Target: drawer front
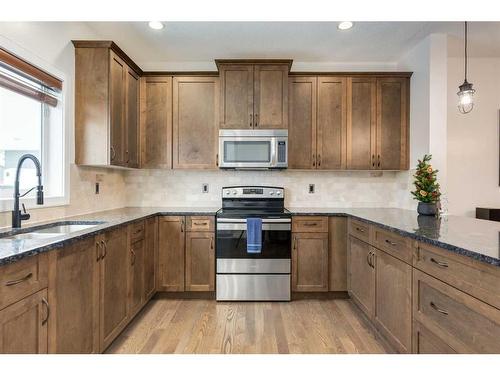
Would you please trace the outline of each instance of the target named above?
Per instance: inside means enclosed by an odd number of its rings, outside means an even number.
[[[440,338],[445,343],[459,353],[500,353],[500,310],[476,299],[436,279],[415,269],[414,274],[414,318]]]
[[[416,321],[414,319],[413,324],[413,352],[416,354],[452,354],[456,353],[453,349],[428,329]]]
[[[367,243],[369,243],[370,239],[370,225],[354,219],[349,219],[349,234]]]
[[[25,297],[30,295],[42,289],[47,287],[48,279],[48,267],[47,254],[44,253],[21,260],[15,263],[4,266],[0,268],[0,309],[20,300]]]
[[[317,232],[324,233],[328,233],[328,217],[319,216],[298,216],[292,218],[292,232],[303,233]]]
[[[202,216],[188,216],[187,218],[186,216],[187,231],[202,231],[200,232],[209,231],[214,231],[214,217]]]
[[[145,238],[145,223],[144,221],[140,221],[135,223],[130,224],[129,228],[130,234],[130,242],[132,243],[141,240]]]
[[[465,257],[453,254],[448,251],[423,243],[417,242],[415,247],[414,266],[420,270],[437,278],[471,295],[500,309],[500,268],[481,263]]]
[[[412,240],[399,235],[376,227],[374,227],[373,234],[373,246],[374,246],[405,262],[412,265]]]

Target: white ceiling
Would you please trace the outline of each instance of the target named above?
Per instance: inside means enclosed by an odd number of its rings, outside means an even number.
[[[145,22],[88,22],[87,25],[102,38],[114,40],[143,70],[187,70],[182,68],[215,70],[214,59],[219,58],[291,58],[296,62],[320,64],[369,65],[375,67],[394,64],[410,49],[430,33],[445,33],[449,35],[449,56],[461,56],[463,52],[463,23],[457,22],[357,22],[351,30],[341,31],[337,29],[337,22],[165,22],[165,28],[161,30],[151,30]],[[469,25],[469,50],[471,55],[486,57],[500,56],[500,22],[474,22]]]

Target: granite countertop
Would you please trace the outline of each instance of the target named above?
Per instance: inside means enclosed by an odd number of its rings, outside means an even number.
[[[500,267],[500,222],[495,222],[465,217],[451,216],[444,216],[440,219],[419,216],[415,211],[392,208],[303,208],[288,208],[293,215],[309,215],[350,216],[369,223],[374,224],[404,236],[410,237],[489,264]],[[89,229],[46,239],[20,239],[16,240],[0,238],[0,265],[14,262],[22,258],[65,246],[80,239],[95,235],[111,228],[156,215],[215,215],[218,208],[151,207],[143,208],[130,207],[126,208],[98,212],[66,218],[57,219],[44,223],[38,223],[34,226],[50,226],[57,222],[93,222],[98,224]],[[0,229],[0,237],[9,233],[11,228]],[[30,225],[24,225],[23,230],[29,229]]]

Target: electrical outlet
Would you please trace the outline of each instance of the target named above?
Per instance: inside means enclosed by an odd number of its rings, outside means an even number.
[[[209,191],[209,184],[207,183],[203,183],[202,186],[202,193],[208,193]]]
[[[97,196],[100,192],[100,184],[101,183],[97,182],[95,184],[95,193]]]
[[[309,194],[314,194],[315,192],[315,184],[309,184],[309,191],[308,189]]]

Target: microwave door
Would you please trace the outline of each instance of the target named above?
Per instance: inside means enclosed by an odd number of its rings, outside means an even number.
[[[219,144],[219,154],[221,155],[220,168],[270,168],[276,158],[274,143],[275,142],[274,138],[244,137],[221,137]]]

